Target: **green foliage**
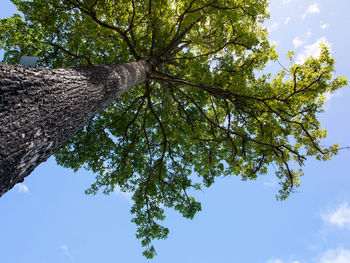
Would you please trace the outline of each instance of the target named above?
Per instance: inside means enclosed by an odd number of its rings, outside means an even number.
[[[320,160],[327,160],[338,151],[338,146],[323,147],[320,140],[327,136],[316,117],[322,110],[326,94],[346,85],[346,78],[334,77],[334,61],[325,45],[319,58],[309,58],[302,64],[293,64],[293,52],[287,53],[292,65],[280,72],[272,79],[269,74],[256,77],[255,72],[262,69],[269,61],[277,59],[277,55],[267,39],[267,30],[260,25],[268,17],[266,0],[261,0],[158,0],[143,1],[137,0],[35,0],[31,1],[13,0],[25,17],[17,15],[0,21],[0,46],[6,50],[4,60],[8,63],[18,62],[20,55],[37,55],[41,65],[55,68],[99,64],[123,63],[134,60],[145,59],[154,65],[154,71],[146,82],[136,87],[118,99],[67,143],[55,156],[58,164],[78,170],[83,167],[96,173],[96,182],[85,192],[95,195],[100,188],[107,195],[117,187],[124,191],[133,193],[134,204],[131,211],[135,216],[133,220],[138,226],[137,236],[146,248],[144,255],[151,259],[156,253],[150,242],[154,239],[165,239],[170,231],[159,224],[165,218],[164,207],[173,207],[187,218],[192,218],[201,209],[201,205],[190,195],[191,191],[211,186],[218,176],[238,175],[244,180],[254,180],[259,175],[267,173],[268,166],[274,165],[281,187],[278,199],[285,199],[300,183],[301,169],[293,170],[296,165],[302,166],[307,156],[314,156]]]

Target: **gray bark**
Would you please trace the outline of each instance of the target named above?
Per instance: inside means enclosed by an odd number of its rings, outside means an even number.
[[[118,65],[107,65],[68,69],[31,68],[18,65],[12,65],[0,64],[0,197],[16,184],[23,181],[25,177],[31,173],[40,163],[45,161],[54,153],[63,146],[65,142],[75,134],[96,115],[109,105],[120,95],[132,87],[145,81],[151,70],[150,66],[145,60]]]

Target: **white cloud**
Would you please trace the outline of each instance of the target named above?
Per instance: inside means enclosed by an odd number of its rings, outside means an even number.
[[[17,186],[18,192],[27,193],[28,193],[29,189],[26,185],[22,183],[19,183],[15,186]]]
[[[350,207],[347,203],[343,203],[336,209],[332,211],[330,211],[321,215],[323,220],[328,223],[332,225],[334,225],[340,228],[346,228],[350,230]]]
[[[121,190],[119,186],[116,186],[114,189],[114,193],[119,196],[123,197],[125,199],[130,203],[132,203],[132,194],[129,192],[125,192]]]
[[[284,262],[280,259],[269,259],[271,260],[267,260],[266,263],[282,263]]]
[[[302,15],[303,20],[308,14],[315,14],[320,13],[320,10],[317,3],[315,3],[311,5],[307,8],[306,12]]]
[[[298,36],[293,39],[293,44],[295,48],[297,48],[303,45],[304,43],[304,41]]]
[[[275,40],[271,40],[270,42],[271,44],[276,46],[277,47],[278,46],[280,42]]]
[[[291,18],[292,17],[288,17],[286,18],[284,23],[287,24],[290,22]]]
[[[297,48],[303,45],[308,41],[312,34],[312,32],[310,31],[306,32],[303,36],[297,36],[292,40],[294,41],[292,41],[295,48]]]
[[[305,36],[307,40],[311,37],[312,33],[313,32],[310,31],[306,32],[306,36]]]
[[[329,249],[325,251],[321,254],[315,258],[314,259],[313,257],[312,262],[319,263],[350,263],[350,250],[342,248],[338,248],[336,249]],[[266,261],[264,262],[267,263],[304,263],[311,262],[311,261],[297,260],[293,259],[294,257],[295,256],[290,256],[288,260],[277,258],[273,258]]]
[[[270,180],[268,181],[266,181],[262,184],[267,188],[276,188],[274,187],[278,186],[278,181],[274,178],[270,178]]]
[[[274,258],[276,259],[270,259],[265,262],[268,263],[301,263],[300,261],[296,260],[292,260],[284,261],[278,258]]]
[[[318,57],[320,54],[321,49],[320,46],[322,43],[326,45],[330,48],[331,48],[331,43],[327,41],[328,40],[324,37],[320,38],[314,43],[309,45],[304,45],[303,50],[303,51],[296,56],[296,63],[303,63],[309,56]]]
[[[330,249],[325,252],[320,258],[318,262],[321,263],[349,263],[350,261],[350,251],[346,249],[339,248],[337,249]]]
[[[74,258],[72,256],[67,245],[65,244],[63,245],[60,246],[60,247],[64,254],[71,260]]]
[[[334,93],[328,92],[327,92],[323,95],[325,96],[325,100],[328,101],[334,96]]]
[[[283,2],[281,3],[286,4],[291,3],[292,0],[283,0]]]
[[[325,29],[329,28],[330,25],[329,24],[321,23],[320,27],[322,28],[320,29]]]
[[[61,248],[66,255],[69,254],[68,247],[67,245],[61,245]]]
[[[279,22],[273,22],[268,28],[269,31],[271,32],[277,30],[279,28],[280,24]]]
[[[337,97],[341,97],[343,93],[343,91],[342,90],[338,90],[335,92],[327,92],[324,94],[325,98],[325,102],[328,102],[332,99]],[[325,104],[324,109],[327,110],[331,107],[330,106],[329,103],[327,104]]]
[[[320,12],[320,10],[317,3],[314,4],[309,6],[306,12],[306,13],[311,14],[321,13]]]

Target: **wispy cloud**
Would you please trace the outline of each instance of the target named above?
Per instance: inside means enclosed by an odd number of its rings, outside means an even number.
[[[270,178],[270,180],[268,181],[266,181],[263,183],[266,188],[276,188],[274,187],[278,186],[278,181],[274,178]]]
[[[22,183],[19,183],[16,185],[18,192],[24,193],[28,193],[29,189],[28,186]]]
[[[132,203],[132,193],[128,192],[126,192],[122,191],[120,187],[118,186],[117,185],[114,189],[114,193],[119,196],[124,198],[125,199],[130,203]]]
[[[268,27],[269,32],[271,32],[277,30],[279,28],[280,24],[279,22],[274,22],[269,26]]]
[[[280,259],[269,259],[271,260],[267,260],[266,263],[285,263]]]
[[[293,40],[292,42],[294,46],[294,48],[297,48],[307,43],[307,42],[310,38],[312,34],[312,32],[310,31],[306,32],[303,36],[296,36]]]
[[[337,248],[339,249],[330,249],[325,252],[320,258],[317,262],[322,263],[349,263],[350,261],[350,250],[345,249],[341,248]]]
[[[324,37],[322,37],[312,44],[303,46],[303,51],[296,56],[296,63],[303,63],[308,57],[312,56],[314,57],[318,57],[320,54],[321,49],[321,45],[322,43],[326,45],[330,48],[331,48],[331,43]]]
[[[345,202],[335,209],[332,210],[321,214],[322,219],[326,222],[332,225],[334,225],[340,228],[345,228],[350,230],[350,206]]]
[[[280,43],[280,42],[275,40],[271,40],[270,42],[271,44],[276,46],[277,47]]]
[[[285,261],[281,259],[277,258],[273,259],[270,259],[265,262],[268,263],[301,263],[300,261],[296,260],[289,260]]]
[[[283,4],[287,4],[292,2],[292,0],[283,0],[282,2]]]
[[[287,24],[290,22],[291,18],[292,17],[288,17],[286,18],[284,23]]]
[[[293,44],[295,48],[297,48],[303,45],[304,43],[304,41],[298,36],[293,39]]]
[[[315,14],[320,13],[320,9],[317,3],[315,3],[311,5],[307,8],[306,12],[302,15],[303,20],[305,18],[306,18],[307,15],[311,14]]]
[[[330,101],[328,100],[331,100],[334,96],[335,93],[327,92],[323,95],[325,96],[325,101],[328,102]],[[327,108],[329,106],[326,106],[326,110]]]
[[[273,258],[266,261],[264,262],[267,263],[305,263],[309,262],[320,263],[349,263],[350,261],[350,250],[342,248],[339,248],[335,249],[329,249],[325,251],[316,257],[309,261],[299,260],[292,259],[295,257],[293,256],[292,256],[288,259]]]
[[[60,247],[64,254],[71,260],[73,260],[73,258],[71,254],[67,245],[65,244],[63,245],[60,246]]]
[[[320,27],[321,29],[325,29],[329,28],[330,25],[325,23],[321,23]]]

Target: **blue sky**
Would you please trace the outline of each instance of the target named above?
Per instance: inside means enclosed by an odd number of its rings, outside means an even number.
[[[350,263],[350,151],[345,150],[328,162],[309,160],[305,164],[301,187],[284,202],[275,201],[275,195],[280,189],[272,173],[252,182],[241,182],[239,178],[229,177],[219,179],[211,188],[196,194],[202,205],[202,212],[198,213],[192,221],[184,219],[172,210],[167,211],[166,225],[170,228],[169,239],[155,243],[158,255],[152,262],[185,263],[199,262],[246,263]],[[94,180],[94,175],[83,170],[77,172],[57,166],[51,157],[47,162],[39,166],[22,184],[18,185],[0,199],[0,253],[2,262],[10,263],[47,262],[147,262],[141,254],[143,250],[135,235],[136,226],[131,221],[129,197],[117,192],[110,195],[85,196],[84,191]],[[324,42],[329,45],[337,63],[336,74],[350,78],[349,28],[350,24],[350,0],[329,1],[289,0],[271,0],[271,19],[265,23],[271,33],[271,39],[277,46],[281,64],[286,63],[284,59],[288,50],[294,50],[298,61],[309,55],[317,55],[319,42]],[[350,89],[346,87],[330,96],[325,106],[326,111],[320,117],[324,128],[329,131],[325,144],[338,143],[342,146],[350,146]],[[10,16],[16,10],[9,0],[1,0],[0,17]],[[271,65],[270,69],[275,70],[277,65]]]

